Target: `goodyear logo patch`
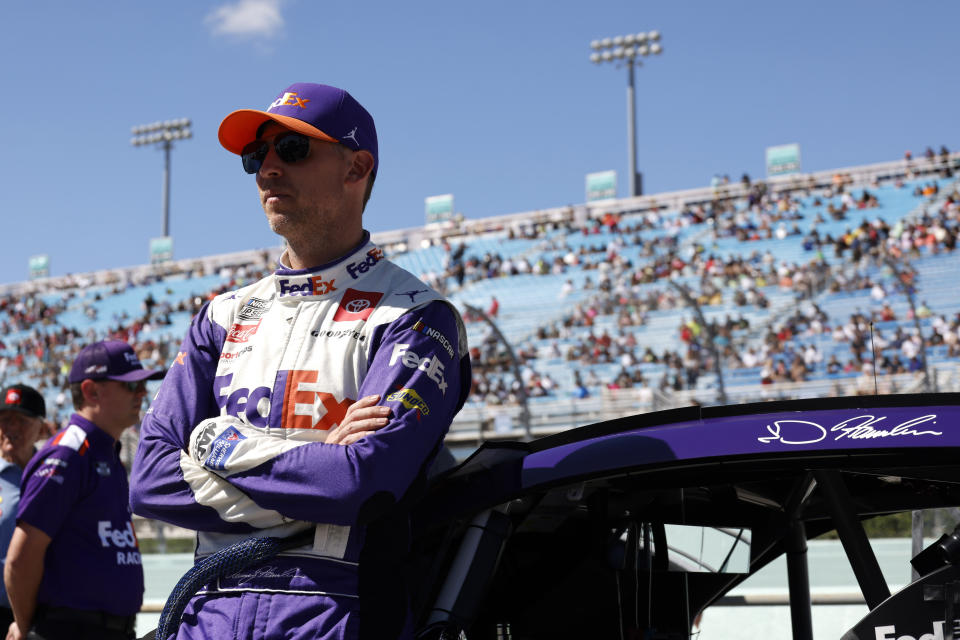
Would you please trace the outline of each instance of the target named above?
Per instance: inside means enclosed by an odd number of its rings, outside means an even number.
[[[407,388],[403,388],[387,396],[386,401],[401,402],[406,409],[418,409],[422,415],[428,415],[430,410],[428,405],[414,389]]]

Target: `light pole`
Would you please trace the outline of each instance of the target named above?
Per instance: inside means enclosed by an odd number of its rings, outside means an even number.
[[[593,51],[590,56],[590,61],[596,64],[607,62],[614,62],[626,65],[628,72],[627,105],[627,126],[630,196],[638,196],[642,194],[642,186],[638,180],[635,121],[635,87],[634,70],[635,66],[642,66],[641,57],[661,54],[663,49],[659,42],[661,35],[659,31],[655,30],[646,33],[630,34],[592,41],[590,46]]]
[[[169,237],[169,202],[170,180],[170,153],[173,147],[173,140],[186,139],[193,137],[190,129],[191,123],[190,119],[182,118],[175,120],[171,120],[132,127],[134,137],[130,139],[133,146],[159,145],[165,152],[162,199],[162,236]]]

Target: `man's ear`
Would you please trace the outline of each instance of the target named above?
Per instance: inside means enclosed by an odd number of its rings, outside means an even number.
[[[95,404],[98,402],[99,390],[94,380],[90,379],[86,379],[81,382],[81,389],[85,404]]]
[[[357,182],[365,180],[367,176],[371,173],[374,165],[374,160],[372,154],[365,150],[359,150],[354,153],[351,160],[351,164],[347,176],[347,180],[351,182]]]

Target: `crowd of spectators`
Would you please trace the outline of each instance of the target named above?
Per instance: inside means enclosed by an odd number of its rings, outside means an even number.
[[[608,213],[595,219],[576,220],[572,210],[557,220],[510,228],[507,239],[533,241],[532,248],[519,253],[489,249],[474,253],[469,237],[443,240],[443,267],[439,273],[420,274],[448,294],[479,280],[531,274],[564,276],[558,297],[571,300],[567,312],[558,318],[541,319],[529,342],[517,348],[519,381],[509,371],[507,354],[489,334],[471,349],[475,369],[474,398],[493,403],[514,403],[521,393],[529,397],[592,393],[598,388],[652,387],[667,391],[695,388],[702,375],[718,366],[727,369],[757,369],[760,382],[803,381],[816,372],[856,374],[868,365],[881,373],[915,372],[923,359],[921,345],[944,345],[950,355],[960,354],[960,318],[938,317],[927,336],[900,327],[896,331],[874,328],[870,347],[862,329],[883,322],[912,320],[894,301],[914,292],[917,277],[907,260],[955,250],[960,226],[960,195],[952,188],[944,198],[934,178],[908,184],[898,177],[896,184],[930,206],[912,219],[851,218],[881,206],[876,183],[856,187],[848,174],[838,173],[827,187],[773,191],[764,183],[742,178],[743,197],[722,197],[729,180],[721,181],[713,201],[690,204],[674,211],[648,203],[638,212]],[[175,351],[183,328],[171,326],[193,314],[212,296],[264,275],[272,266],[267,251],[258,256],[212,270],[198,262],[60,278],[0,297],[0,382],[29,375],[41,390],[57,394],[57,408],[66,409],[65,374],[76,344],[111,338],[129,341],[146,366],[166,366]],[[743,316],[702,326],[694,313],[685,312],[672,340],[663,344],[643,344],[643,331],[654,313],[687,308],[691,299],[705,309],[724,307],[752,311],[770,307],[770,292],[789,293],[797,300],[870,289],[874,306],[843,321],[832,321],[817,305],[765,327],[749,327]],[[174,278],[198,278],[213,273],[220,276],[216,285],[180,299],[144,293],[141,306],[101,319],[106,298]],[[806,261],[781,260],[770,249],[750,249],[753,240],[793,238],[809,255]],[[575,368],[574,382],[561,384],[540,370],[539,360],[556,358]],[[849,346],[849,356],[822,355],[822,336]],[[80,307],[88,322],[73,327],[60,321],[64,311]],[[841,235],[821,232],[823,223],[849,220],[851,224]],[[716,244],[731,237],[743,248],[721,254]],[[485,312],[496,319],[500,302],[493,298]],[[643,375],[643,363],[659,364],[656,375]],[[923,301],[916,310],[920,319],[933,314]],[[599,380],[593,365],[606,365]],[[466,312],[469,323],[481,319]]]
[[[712,224],[715,238],[733,236],[743,243],[758,237],[802,235],[796,225],[784,232],[784,222],[802,220],[808,211],[810,231],[798,241],[813,257],[803,264],[780,262],[769,250],[721,258],[698,243],[679,244],[670,233],[646,243],[636,228],[611,218],[568,234],[605,234],[603,243],[583,244],[576,250],[564,245],[564,236],[553,237],[550,247],[564,266],[553,273],[570,273],[571,266],[587,274],[576,287],[572,278],[564,283],[560,295],[593,290],[594,295],[573,305],[559,321],[538,327],[533,336],[539,341],[552,340],[542,357],[563,359],[575,367],[573,389],[557,388],[551,380],[549,393],[571,393],[582,397],[598,387],[616,389],[642,385],[667,390],[693,389],[701,375],[715,367],[707,336],[714,336],[713,344],[723,369],[756,369],[758,383],[803,382],[815,374],[854,375],[875,370],[879,375],[915,372],[924,367],[921,345],[946,344],[951,354],[960,352],[959,316],[952,322],[942,320],[928,337],[900,327],[888,340],[883,331],[873,331],[874,345],[865,342],[860,316],[836,323],[815,303],[785,321],[774,321],[750,344],[734,344],[730,321],[704,329],[694,320],[684,319],[677,333],[681,349],[667,347],[658,353],[649,346],[638,348],[637,338],[653,312],[687,306],[681,295],[670,287],[642,286],[683,277],[696,277],[698,285],[690,291],[698,304],[705,307],[727,304],[764,309],[769,303],[764,293],[772,286],[794,293],[797,300],[810,300],[820,293],[832,294],[867,289],[882,297],[905,295],[917,277],[905,259],[955,249],[959,195],[950,193],[935,210],[928,210],[914,220],[886,221],[881,217],[852,226],[835,238],[816,229],[827,220],[846,220],[851,210],[863,211],[879,207],[878,194],[870,189],[854,190],[847,175],[839,174],[828,188],[815,193],[767,194],[761,184],[754,185],[747,202],[722,202],[683,210],[675,218],[681,225]],[[868,323],[910,319],[909,312],[898,319],[889,302],[869,311]],[[936,180],[915,186],[914,195],[931,204],[940,195]],[[824,357],[821,333],[834,342],[849,343],[849,357],[842,359],[832,347]],[[645,379],[637,363],[663,362],[665,371],[654,380]],[[616,373],[599,380],[592,365],[619,365]],[[916,309],[920,319],[932,313],[924,301]],[[868,273],[870,267],[879,265],[884,284]],[[612,317],[614,330],[593,330],[600,319],[606,327]],[[627,247],[636,247],[631,260],[623,256]],[[884,263],[895,262],[896,274]],[[826,260],[830,248],[836,261]]]
[[[46,396],[54,398],[49,417],[57,424],[69,417],[71,406],[68,378],[69,368],[81,345],[107,339],[123,340],[130,343],[138,357],[147,367],[164,368],[170,363],[182,337],[183,326],[174,324],[173,317],[191,318],[209,298],[263,276],[270,267],[268,254],[261,251],[253,262],[221,266],[217,272],[219,284],[207,290],[198,291],[179,299],[170,299],[173,290],[166,288],[162,300],[157,300],[153,292],[167,280],[199,278],[207,274],[200,263],[181,265],[177,269],[168,264],[153,273],[111,272],[96,279],[90,276],[70,276],[31,286],[24,290],[0,296],[0,380],[3,384],[26,380]],[[104,302],[117,295],[139,289],[145,292],[137,309],[121,309],[107,318],[101,316]],[[62,322],[63,312],[77,307],[87,321],[80,327]]]

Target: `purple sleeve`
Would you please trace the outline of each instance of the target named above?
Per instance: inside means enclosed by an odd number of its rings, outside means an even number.
[[[21,484],[21,495],[17,512],[17,519],[38,528],[52,538],[57,534],[73,507],[80,498],[80,493],[84,483],[84,465],[78,452],[67,447],[56,446],[43,449],[31,459],[24,472]]]
[[[231,475],[225,479],[249,496],[261,507],[275,510],[288,517],[307,521],[351,525],[373,516],[374,505],[386,507],[402,498],[418,476],[425,475],[427,466],[441,446],[452,419],[463,404],[470,387],[470,366],[465,345],[459,345],[458,326],[453,310],[444,302],[434,302],[406,314],[372,337],[368,372],[361,385],[359,397],[380,394],[380,402],[394,409],[390,422],[370,436],[348,446],[312,443],[291,449],[252,469]]]
[[[131,472],[131,502],[134,512],[142,516],[161,520],[190,529],[225,532],[245,532],[253,529],[249,525],[225,523],[213,508],[197,503],[188,484],[184,481],[180,465],[181,452],[186,449],[191,430],[204,419],[216,416],[221,412],[213,394],[213,382],[222,345],[226,336],[225,330],[210,319],[207,302],[193,319],[183,342],[141,426],[140,440]]]

